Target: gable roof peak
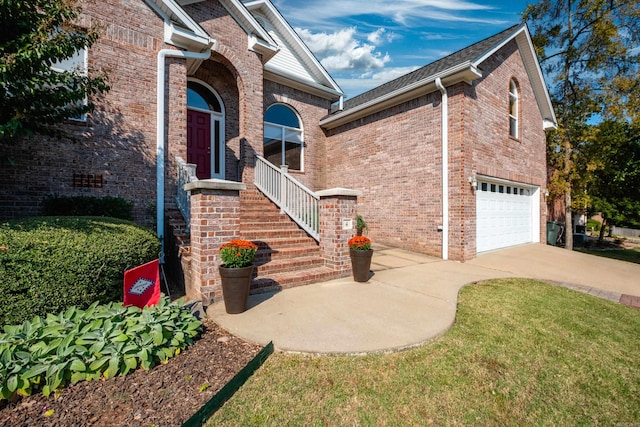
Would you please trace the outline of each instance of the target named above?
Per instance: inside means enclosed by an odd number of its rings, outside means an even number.
[[[512,26],[494,35],[473,44],[393,80],[345,101],[344,107],[321,121],[322,126],[329,129],[417,97],[436,91],[435,81],[440,78],[444,85],[448,86],[461,82],[471,83],[483,75],[479,67],[482,62],[512,40],[516,41],[535,94],[538,105],[544,118],[543,128],[548,129],[556,127],[555,116],[548,93],[526,23],[523,22]]]

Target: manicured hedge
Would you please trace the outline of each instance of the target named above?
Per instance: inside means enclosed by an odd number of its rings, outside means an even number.
[[[133,220],[133,204],[121,197],[112,197],[108,196],[104,197],[80,196],[51,196],[43,201],[41,210],[43,216],[93,216],[110,217],[128,220]]]
[[[56,313],[73,306],[83,309],[96,301],[104,303],[112,301],[122,301],[123,274],[125,270],[157,258],[159,251],[159,243],[153,232],[130,222],[111,218],[85,217],[36,217],[0,223],[0,324],[18,324],[37,315],[44,316],[48,313]]]

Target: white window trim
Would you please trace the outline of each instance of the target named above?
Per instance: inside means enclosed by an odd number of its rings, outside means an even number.
[[[300,157],[300,169],[290,169],[290,171],[295,172],[299,172],[304,173],[305,169],[305,164],[304,160],[305,156],[305,152],[304,131],[302,127],[298,128],[287,126],[281,124],[265,121],[263,123],[263,130],[265,125],[269,125],[281,129],[281,138],[280,138],[282,154],[281,160],[281,164],[284,165],[285,163],[285,131],[288,130],[296,132],[299,132],[301,141],[300,144],[301,148]],[[274,105],[282,105],[288,108],[295,114],[298,119],[298,123],[303,123],[299,116],[297,112],[293,108],[286,104],[278,103],[280,104],[271,104]]]
[[[519,127],[520,125],[518,117],[519,115],[519,92],[517,84],[515,80],[511,78],[509,85],[509,135],[514,138],[519,140],[520,134]],[[514,129],[514,133],[512,133],[511,122],[512,120],[515,124]],[[514,114],[511,114],[511,106],[513,105]]]

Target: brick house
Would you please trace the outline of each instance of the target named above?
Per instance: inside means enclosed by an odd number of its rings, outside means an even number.
[[[68,195],[119,196],[133,202],[135,221],[155,227],[163,243],[169,269],[184,280],[188,296],[209,302],[220,299],[217,247],[235,236],[259,242],[254,292],[293,286],[351,274],[346,240],[353,235],[356,211],[368,220],[371,237],[376,241],[453,259],[466,260],[480,252],[521,243],[544,241],[546,168],[544,131],[555,126],[553,112],[526,26],[516,26],[376,89],[344,102],[341,90],[269,0],[110,0],[84,3],[79,26],[102,29],[101,39],[71,62],[109,75],[111,91],[97,101],[98,108],[92,115],[62,125],[80,141],[74,142],[37,137],[37,143],[0,144],[15,165],[0,169],[0,219],[36,215],[42,199],[51,194]]]

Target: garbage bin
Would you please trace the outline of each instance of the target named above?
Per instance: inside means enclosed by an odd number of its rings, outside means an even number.
[[[547,221],[547,244],[555,246],[557,241],[558,234],[560,230],[560,223],[552,221]]]

